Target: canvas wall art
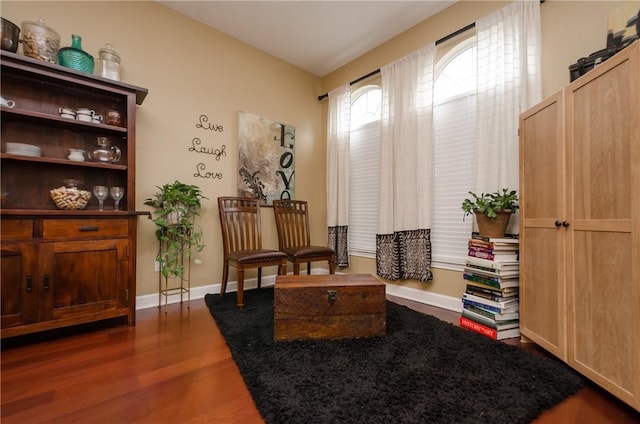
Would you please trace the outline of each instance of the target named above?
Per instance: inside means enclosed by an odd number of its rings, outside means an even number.
[[[636,1],[626,1],[617,6],[609,13],[608,20],[607,47],[619,47],[627,45],[640,37],[640,2]]]
[[[239,151],[238,174],[238,195],[260,199],[263,205],[271,206],[274,199],[294,199],[294,186],[295,164],[294,156],[295,130],[293,126],[280,123],[267,118],[244,112],[238,112],[238,133]]]

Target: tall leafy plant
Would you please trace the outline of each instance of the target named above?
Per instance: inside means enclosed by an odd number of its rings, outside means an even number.
[[[156,226],[156,237],[160,242],[161,246],[157,257],[162,275],[166,278],[171,277],[182,277],[185,269],[182,257],[189,261],[194,253],[201,252],[205,246],[203,242],[203,235],[200,227],[196,223],[196,219],[200,214],[202,200],[206,198],[198,186],[185,184],[177,180],[172,183],[168,183],[162,186],[155,186],[158,190],[153,197],[145,199],[144,204],[154,208],[151,218]]]

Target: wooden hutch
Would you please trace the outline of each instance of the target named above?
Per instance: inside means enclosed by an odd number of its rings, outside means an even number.
[[[1,255],[1,338],[9,337],[112,318],[121,318],[131,325],[135,324],[136,276],[136,233],[138,216],[149,213],[135,211],[135,129],[136,107],[142,103],[148,93],[146,89],[107,79],[9,52],[1,51],[1,95],[16,102],[14,107],[1,106],[1,188],[2,194],[0,235]],[[91,192],[94,185],[125,187],[125,194],[118,211],[114,210],[113,201],[107,198],[103,212],[99,210],[97,199],[93,195],[85,208],[80,210],[62,210],[57,207],[50,196],[50,190],[61,186],[66,179],[79,179],[79,188]],[[99,137],[106,137],[122,151],[119,160],[112,163],[90,160],[78,161],[69,159],[69,148],[92,152]],[[123,118],[121,125],[110,125],[100,122],[88,122],[60,117],[60,107],[75,109],[88,108],[103,116],[109,110],[118,111]],[[22,143],[40,147],[41,155],[7,154],[7,143]]]

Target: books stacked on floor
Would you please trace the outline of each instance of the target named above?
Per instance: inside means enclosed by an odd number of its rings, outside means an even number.
[[[484,237],[474,233],[468,244],[468,253],[463,276],[466,281],[466,288],[462,298],[463,306],[462,314],[459,320],[460,327],[474,331],[496,340],[519,337],[519,240],[514,237],[504,237],[500,238]]]

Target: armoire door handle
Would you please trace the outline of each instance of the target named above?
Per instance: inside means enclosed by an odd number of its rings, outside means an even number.
[[[559,228],[562,224],[559,220],[556,220],[554,224],[555,226]]]
[[[570,224],[566,221],[563,221],[562,224],[563,227],[565,228],[569,227]]]

